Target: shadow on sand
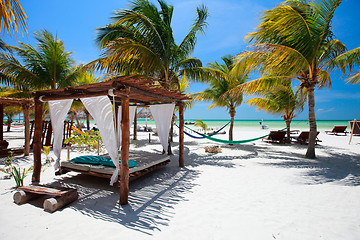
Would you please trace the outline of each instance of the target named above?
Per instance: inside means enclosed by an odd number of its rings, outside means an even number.
[[[200,171],[196,170],[196,167],[202,165],[231,168],[236,166],[233,162],[234,157],[214,154],[200,155],[189,151],[189,147],[185,147],[185,168],[178,168],[178,159],[177,144],[174,144],[174,156],[172,156],[170,164],[145,176],[130,183],[129,201],[129,205],[123,206],[119,206],[119,189],[114,187],[109,186],[109,180],[79,174],[71,173],[58,177],[54,184],[67,187],[72,187],[78,189],[79,198],[76,202],[72,203],[69,207],[90,217],[120,224],[126,227],[146,234],[151,235],[162,226],[167,226],[174,213],[174,206],[180,202],[187,201],[186,194],[191,193],[196,185],[194,180],[199,177]],[[253,154],[252,149],[248,149],[249,153]]]
[[[295,153],[291,151],[286,151],[287,147],[284,147],[283,151],[275,150],[270,148],[262,149],[258,149],[258,151],[264,152],[269,159],[275,159],[277,160],[267,163],[262,163],[265,165],[269,165],[286,168],[298,168],[305,169],[304,176],[307,184],[320,184],[332,182],[336,182],[338,184],[349,186],[360,186],[360,159],[358,154],[350,153],[342,153],[337,148],[319,145],[315,148],[319,151],[320,150],[327,154],[318,154],[317,159],[307,159],[304,157],[307,146],[301,145],[292,145],[291,148],[297,148],[304,149],[303,154]]]

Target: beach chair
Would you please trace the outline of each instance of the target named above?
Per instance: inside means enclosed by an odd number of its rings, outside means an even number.
[[[348,126],[334,126],[332,130],[330,131],[325,131],[326,134],[330,134],[334,135],[343,134],[346,136],[348,132],[346,131],[345,131],[347,127]]]
[[[296,138],[296,142],[302,144],[308,144],[309,135],[309,131],[302,131],[298,137]],[[323,142],[317,138],[317,137],[320,132],[318,130],[316,137],[315,143],[317,144],[319,142]]]
[[[350,129],[352,130],[353,135],[360,135],[360,125],[359,121],[349,121],[350,125]]]
[[[270,131],[269,136],[266,138],[265,139],[266,142],[273,142],[284,143],[286,140],[286,131]]]

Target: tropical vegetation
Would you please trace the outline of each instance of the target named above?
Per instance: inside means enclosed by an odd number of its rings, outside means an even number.
[[[239,87],[238,90],[243,90],[247,93],[253,93],[260,89],[265,90],[281,84],[281,82],[296,80],[300,82],[300,88],[306,90],[308,98],[309,117],[310,134],[308,147],[305,158],[315,158],[315,141],[317,132],[317,128],[315,114],[315,88],[331,87],[331,83],[330,72],[334,70],[340,70],[344,72],[359,65],[359,57],[360,48],[347,52],[345,45],[336,39],[332,27],[332,21],[335,11],[341,3],[341,0],[323,0],[319,1],[299,0],[288,0],[279,5],[275,8],[264,12],[261,18],[261,22],[254,32],[246,36],[247,41],[253,44],[251,49],[238,54],[235,69],[240,72],[245,71],[256,70],[262,75],[258,79],[251,81],[245,85]]]
[[[229,134],[229,140],[232,141],[233,139],[233,132],[234,122],[236,111],[236,107],[240,106],[243,100],[243,95],[239,93],[235,95],[229,95],[228,93],[239,85],[245,83],[248,77],[247,73],[239,73],[234,74],[232,70],[234,62],[232,56],[223,56],[222,59],[223,63],[219,63],[215,61],[215,63],[209,63],[207,67],[202,67],[202,81],[207,82],[210,86],[201,92],[193,94],[194,100],[209,101],[213,103],[213,104],[207,108],[210,109],[216,107],[226,107],[229,112],[231,121],[230,125]]]
[[[19,31],[26,32],[27,27],[26,24],[26,19],[27,17],[21,5],[18,0],[0,0],[0,33],[4,32],[2,31],[6,31],[6,33],[10,35],[14,34]],[[1,43],[0,41],[0,47],[3,42]]]
[[[195,127],[200,127],[204,132],[206,135],[207,128],[207,124],[201,120],[196,120],[194,124]]]
[[[13,53],[17,55],[18,59],[13,55],[14,54],[1,52],[0,55],[0,71],[8,77],[1,79],[4,83],[11,84],[24,91],[27,91],[43,89],[54,89],[58,87],[67,87],[73,85],[82,70],[81,66],[74,67],[74,61],[71,57],[71,52],[66,51],[63,42],[47,30],[42,30],[34,33],[37,43],[37,47],[34,47],[29,44],[19,43],[19,47],[10,47]]]
[[[206,20],[208,16],[207,8],[204,5],[196,9],[197,16],[190,30],[179,44],[176,43],[171,25],[173,15],[174,7],[162,0],[158,0],[159,9],[154,4],[147,0],[135,0],[131,4],[129,9],[117,11],[112,19],[112,23],[104,27],[98,29],[97,41],[99,46],[103,51],[101,58],[91,63],[95,69],[110,72],[124,73],[125,72],[137,72],[155,78],[161,86],[167,89],[179,89],[179,83],[182,76],[187,75],[196,74],[192,70],[202,65],[200,60],[190,56],[194,49],[197,41],[197,35],[204,32],[207,25]]]
[[[110,73],[124,74],[137,73],[154,78],[163,88],[180,90],[180,79],[184,76],[194,77],[199,75],[198,69],[202,66],[202,62],[198,59],[190,56],[194,49],[197,41],[197,36],[205,31],[207,24],[206,20],[208,16],[207,8],[203,5],[196,9],[197,16],[190,30],[179,44],[176,42],[171,24],[173,16],[174,7],[162,0],[158,0],[159,8],[154,4],[147,0],[134,0],[128,9],[117,11],[112,18],[112,23],[104,27],[98,29],[97,43],[99,47],[103,52],[101,57],[87,65],[90,69],[101,70]],[[171,131],[169,135],[168,153],[171,154]]]
[[[251,106],[256,106],[258,110],[262,110],[269,113],[277,115],[281,115],[284,120],[286,124],[287,132],[287,142],[289,143],[291,142],[290,135],[290,127],[292,119],[296,117],[296,113],[299,113],[303,111],[303,107],[305,103],[306,99],[302,94],[301,89],[293,90],[290,82],[283,81],[283,86],[278,86],[271,90],[261,91],[257,91],[258,97],[247,100],[245,103]]]

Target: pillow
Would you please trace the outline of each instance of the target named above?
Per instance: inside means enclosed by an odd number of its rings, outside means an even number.
[[[109,159],[103,158],[101,162],[100,163],[101,165],[105,166],[114,167],[115,169],[115,166],[110,158]],[[129,168],[135,167],[137,164],[138,163],[132,160],[129,160]],[[121,164],[121,160],[119,160],[119,165]]]
[[[99,165],[103,157],[97,156],[78,156],[80,157],[73,158],[71,161],[75,163],[81,163],[86,164]]]
[[[115,166],[110,158],[107,158],[99,156],[78,156],[80,157],[73,158],[71,161],[75,163],[89,164],[96,165],[101,165],[105,166],[114,167],[115,169]],[[129,160],[129,168],[135,167],[137,164],[138,163],[132,160]],[[121,161],[119,161],[119,163],[120,165]]]

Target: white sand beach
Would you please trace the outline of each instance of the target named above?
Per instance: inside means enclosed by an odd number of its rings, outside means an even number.
[[[0,239],[154,239],[322,239],[332,240],[347,239],[360,239],[360,136],[355,136],[349,145],[350,135],[344,136],[327,135],[322,130],[318,136],[322,141],[316,148],[317,159],[313,160],[305,159],[306,145],[292,144],[273,144],[260,141],[232,146],[221,144],[222,153],[214,154],[204,153],[204,146],[217,145],[206,140],[196,140],[185,136],[185,168],[178,168],[178,158],[177,137],[173,146],[174,154],[169,165],[130,183],[129,206],[119,206],[119,189],[109,186],[109,180],[73,173],[55,176],[52,165],[42,169],[41,183],[55,183],[62,186],[78,188],[79,199],[67,206],[53,213],[44,212],[41,201],[34,201],[18,206],[13,201],[15,183],[13,179],[0,179]],[[157,137],[152,137],[152,143],[147,143],[148,133],[139,133],[138,148],[131,144],[130,151],[158,152],[162,150]],[[253,129],[235,129],[234,138],[240,140],[265,135],[269,130]],[[21,134],[21,129],[14,129],[11,133],[4,132],[4,138],[10,142],[10,147],[23,146],[23,139],[15,139]],[[32,165],[33,158],[31,153],[29,157],[15,157],[14,163],[23,167]],[[31,183],[31,173],[25,179],[25,186]],[[62,153],[62,158],[66,160],[66,149]],[[81,153],[72,152],[72,158]],[[221,135],[225,140],[228,135]]]

